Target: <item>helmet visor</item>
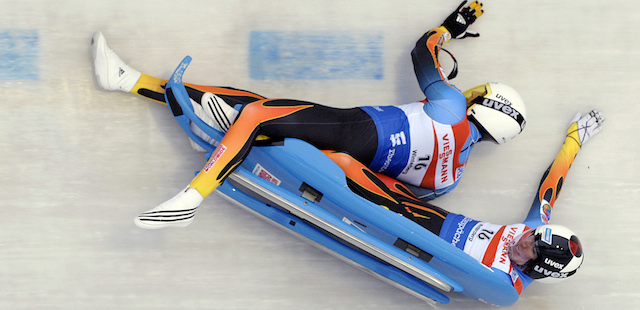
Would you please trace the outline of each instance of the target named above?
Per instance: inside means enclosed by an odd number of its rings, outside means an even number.
[[[483,84],[475,87],[468,90],[463,93],[466,98],[467,104],[467,109],[470,109],[474,105],[482,102],[484,97],[488,94],[487,88],[487,84]]]

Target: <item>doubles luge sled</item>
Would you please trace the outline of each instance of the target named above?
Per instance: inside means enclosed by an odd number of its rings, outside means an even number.
[[[446,303],[451,299],[444,293],[457,292],[492,305],[507,306],[517,302],[518,296],[510,280],[482,264],[413,221],[377,205],[353,193],[347,185],[344,172],[318,149],[302,140],[286,139],[278,143],[267,146],[254,146],[244,162],[217,188],[218,192],[237,204],[245,207],[271,222],[314,241],[317,245],[416,296],[431,301]],[[188,128],[191,121],[216,141],[221,141],[225,134],[217,131],[198,118],[195,114],[182,79],[183,75],[192,58],[187,55],[166,84],[165,99],[175,118],[189,137],[207,151],[207,159],[216,148],[197,136]]]

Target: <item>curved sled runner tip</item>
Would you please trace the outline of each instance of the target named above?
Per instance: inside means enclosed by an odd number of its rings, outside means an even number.
[[[176,120],[186,134],[196,143],[209,153],[213,153],[215,149],[212,145],[208,143],[194,133],[190,128],[190,123],[194,123],[198,127],[206,134],[217,141],[222,141],[224,134],[214,129],[199,118],[195,113],[190,98],[182,80],[183,75],[192,60],[191,56],[186,56],[178,66],[167,83],[165,91],[165,101],[173,114]]]

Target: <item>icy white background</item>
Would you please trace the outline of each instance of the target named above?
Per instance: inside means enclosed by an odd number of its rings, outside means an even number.
[[[39,81],[0,81],[0,185],[0,309],[423,309],[433,307],[327,254],[214,195],[205,200],[194,223],[186,229],[146,231],[134,227],[132,217],[168,199],[185,186],[204,163],[204,156],[191,150],[183,134],[165,107],[129,94],[101,91],[94,82],[89,46],[91,33],[102,29],[112,47],[127,62],[145,73],[166,78],[187,53],[195,58],[184,80],[203,84],[233,86],[255,91],[266,96],[302,99],[338,106],[401,104],[423,99],[414,77],[409,54],[416,40],[426,31],[442,22],[459,1],[311,1],[289,0],[257,1],[18,1],[0,0],[0,29],[37,29],[40,36]],[[434,202],[448,210],[502,225],[523,220],[542,174],[561,146],[567,124],[576,112],[599,108],[606,117],[605,129],[585,146],[574,163],[551,220],[570,227],[580,236],[587,256],[582,270],[572,278],[558,285],[531,284],[513,309],[619,309],[640,307],[638,213],[639,174],[637,133],[640,43],[635,1],[486,1],[484,14],[473,27],[482,37],[452,42],[447,46],[459,59],[460,73],[454,83],[464,89],[489,81],[504,81],[519,90],[528,107],[528,126],[520,137],[504,146],[478,144],[457,190]],[[259,81],[248,79],[248,34],[255,30],[319,30],[381,32],[384,36],[384,80],[345,81]],[[489,307],[455,293],[450,304],[434,306],[439,309],[472,309]]]

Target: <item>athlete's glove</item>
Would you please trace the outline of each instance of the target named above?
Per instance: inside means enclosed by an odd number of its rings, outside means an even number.
[[[589,114],[583,115],[579,112],[576,114],[571,122],[568,130],[567,135],[576,139],[580,146],[587,142],[590,138],[599,132],[602,128],[602,123],[604,122],[604,118],[597,110],[593,110],[588,113]]]
[[[474,37],[479,37],[478,33],[467,32],[467,29],[476,19],[484,13],[482,9],[482,3],[475,1],[467,6],[466,7],[467,1],[465,0],[453,13],[446,18],[442,25],[451,33],[452,38],[459,39],[465,38],[469,36]]]

